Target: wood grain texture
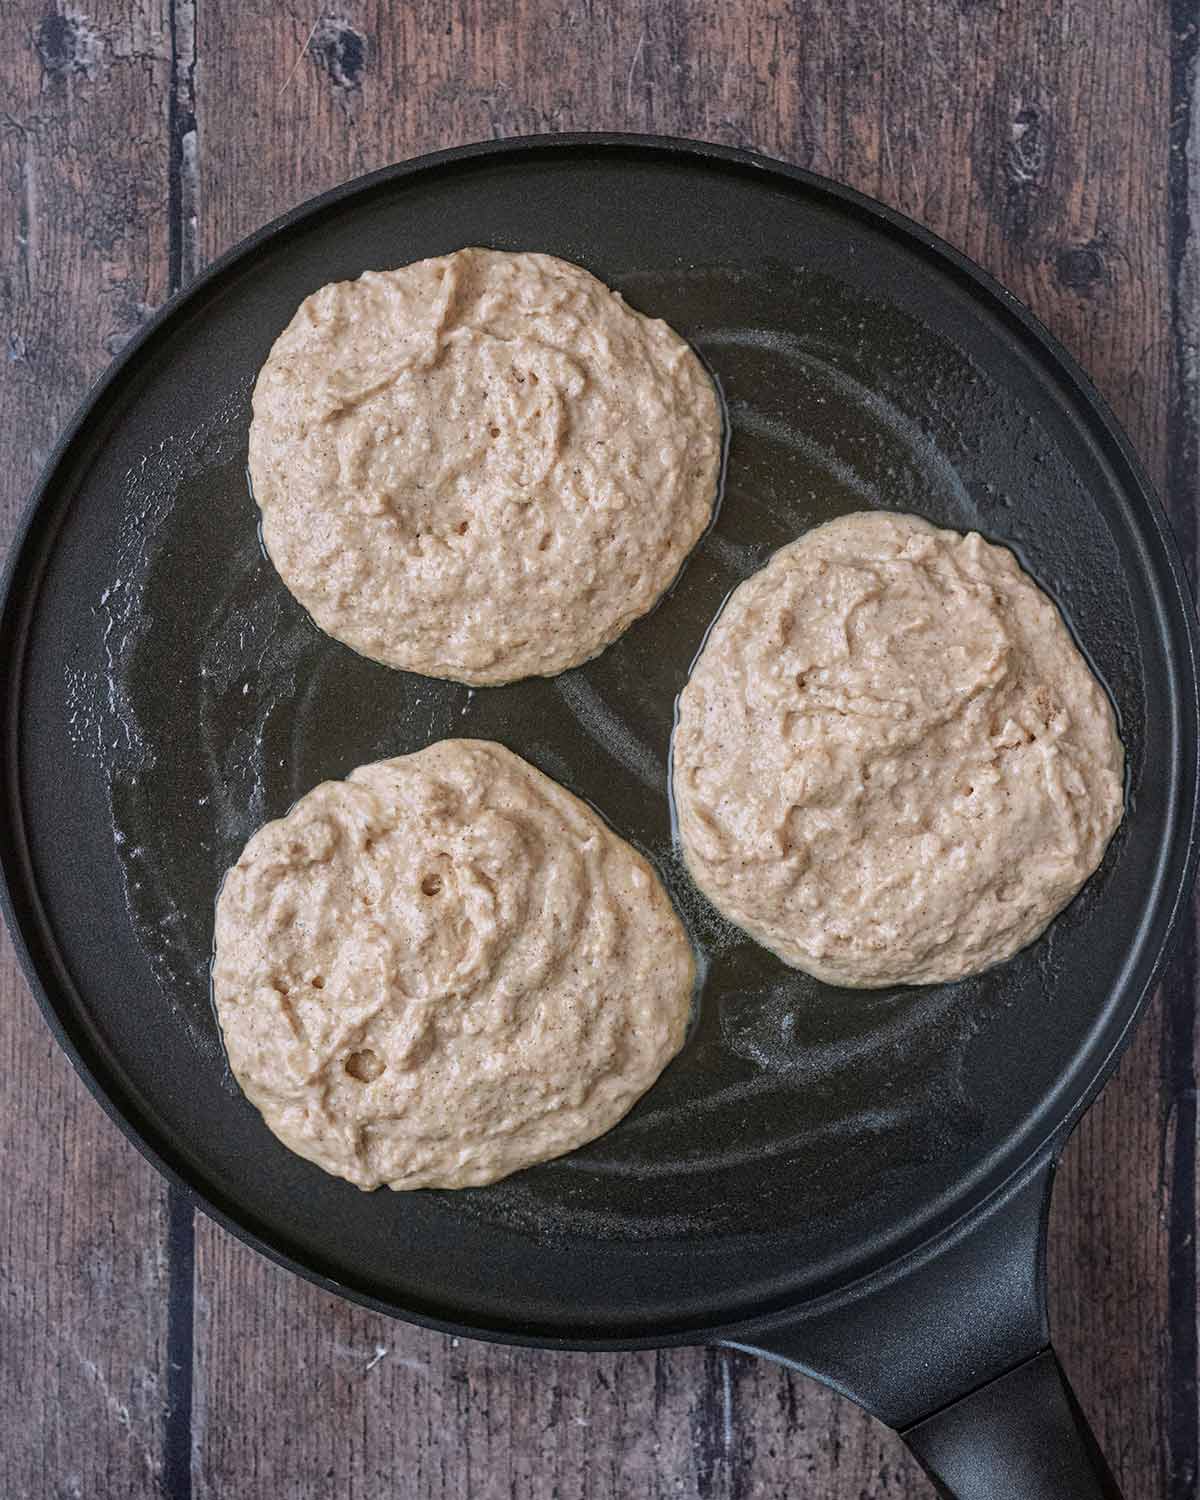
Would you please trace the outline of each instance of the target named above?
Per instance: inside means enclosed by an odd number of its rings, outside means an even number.
[[[0,1238],[0,1494],[16,1497],[142,1497],[160,1489],[164,1408],[167,1403],[165,1189],[159,1178],[104,1118],[50,1037],[22,980],[6,935],[0,957],[0,1168],[5,1186]],[[0,539],[6,544],[40,466],[80,396],[164,294],[167,70],[166,9],[156,0],[107,0],[82,17],[64,17],[45,5],[13,4],[5,7],[0,65],[0,333],[5,356],[0,384],[0,429],[8,438],[0,479]]]
[[[743,1355],[699,1349],[595,1356],[508,1349],[434,1335],[352,1307],[271,1266],[207,1223],[199,1231],[194,1495],[205,1500],[237,1491],[247,1496],[336,1494],[354,1500],[386,1494],[390,1475],[402,1494],[438,1500],[512,1500],[532,1496],[587,1500],[602,1496],[912,1496],[932,1494],[893,1436],[854,1407],[799,1376]]]
[[[1168,441],[1167,412],[1197,394],[1177,332],[1196,307],[1178,292],[1190,228],[1167,215],[1173,67],[1193,5],[1163,0],[801,0],[714,4],[581,0],[560,7],[492,0],[344,0],[331,10],[267,0],[194,6],[189,0],[110,0],[52,14],[23,0],[0,18],[0,258],[9,361],[0,391],[3,430],[21,433],[0,485],[8,517],[81,389],[169,285],[279,212],[357,172],[462,140],[545,130],[624,129],[703,137],[760,149],[847,181],[919,218],[978,259],[1033,308],[1091,372],[1195,540],[1195,458]],[[51,1190],[0,1222],[0,1377],[9,1412],[0,1428],[0,1494],[122,1495],[419,1497],[806,1496],[821,1500],[932,1494],[896,1438],[829,1391],[762,1361],[704,1350],[589,1358],[490,1348],[414,1330],[349,1306],[277,1270],[203,1219],[197,1220],[190,1470],[164,1465],[165,1448],[189,1433],[164,1410],[168,1232],[164,1190],[92,1106],[41,1028],[9,957],[3,960],[2,1092],[6,1184],[51,1181]],[[1052,1312],[1061,1353],[1132,1500],[1185,1500],[1196,1477],[1169,1459],[1168,1436],[1194,1441],[1195,1387],[1181,1397],[1179,1316],[1195,1318],[1194,1244],[1190,1283],[1167,1259],[1181,1204],[1195,1218],[1194,942],[1066,1156],[1056,1189],[1051,1248]]]
[[[1200,904],[1193,894],[1192,913],[1162,987],[1164,1014],[1163,1051],[1166,1115],[1163,1167],[1168,1239],[1168,1378],[1163,1415],[1167,1465],[1166,1490],[1172,1500],[1195,1496],[1200,1488],[1200,1250],[1196,1231],[1200,1206],[1200,1110],[1197,1084],[1200,1043],[1196,999],[1200,970]],[[1169,168],[1169,234],[1171,347],[1166,498],[1195,595],[1200,569],[1200,165],[1200,7],[1191,0],[1171,0],[1172,105]]]

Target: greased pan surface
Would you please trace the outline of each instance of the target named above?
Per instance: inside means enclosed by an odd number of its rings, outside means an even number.
[[[1197,752],[1194,618],[1165,524],[1125,443],[1077,371],[1027,315],[974,267],[905,220],[813,176],[726,149],[623,137],[558,137],[472,147],[389,169],[298,209],[226,257],[158,318],[103,381],[53,459],[10,563],[0,648],[4,751],[0,844],[12,919],[46,1015],[92,1087],[124,1129],[230,1227],[295,1270],[403,1316],[498,1338],[590,1344],[687,1340],[836,1289],[967,1214],[1084,1106],[1151,985],[1192,862]],[[1007,543],[1062,609],[1117,705],[1128,756],[1128,814],[1097,876],[1042,940],[1001,969],[955,986],[858,994],[796,975],[722,922],[688,883],[672,842],[666,771],[674,701],[705,631],[729,590],[783,542],[834,514],[880,504]],[[321,779],[461,733],[500,740],[589,800],[659,865],[703,956],[704,980],[689,1044],[657,1086],[615,1131],[581,1151],[481,1191],[363,1195],[294,1157],[272,1138],[230,1079],[209,1002],[208,967],[216,886],[251,831]],[[302,298],[321,284],[471,244],[548,251],[577,261],[692,340],[721,382],[731,437],[720,516],[666,601],[592,664],[557,679],[477,691],[391,672],[317,632],[262,555],[244,473],[250,386],[273,341]]]

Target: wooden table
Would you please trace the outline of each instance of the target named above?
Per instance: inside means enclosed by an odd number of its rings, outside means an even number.
[[[287,0],[6,0],[0,20],[0,329],[7,355],[0,391],[0,520],[7,538],[48,449],[91,380],[161,301],[213,256],[292,204],[370,168],[450,143],[528,132],[596,128],[688,135],[753,147],[849,182],[914,216],[981,261],[1041,316],[1085,365],[1122,420],[1171,509],[1190,565],[1196,557],[1200,276],[1196,208],[1196,0],[725,0],[407,3],[345,0],[326,14]],[[704,1350],[591,1357],[496,1349],[418,1331],[344,1304],[275,1268],[188,1208],[108,1123],[52,1043],[6,945],[1,961],[0,1496],[39,1497],[439,1497],[875,1497],[932,1494],[896,1438],[824,1388],[762,1361]],[[1132,1500],[1191,1500],[1197,1489],[1195,929],[1191,930],[1120,1071],[1067,1150],[1055,1193],[1051,1263],[1053,1319],[1061,1353]]]

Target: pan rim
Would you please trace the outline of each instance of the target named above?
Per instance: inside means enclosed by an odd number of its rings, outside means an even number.
[[[320,1271],[261,1235],[246,1212],[225,1207],[128,1098],[91,1045],[68,1030],[51,995],[48,970],[61,990],[75,989],[52,942],[30,942],[18,916],[17,893],[41,930],[52,934],[36,883],[24,877],[29,869],[21,803],[16,793],[16,751],[26,631],[13,630],[11,617],[28,620],[15,595],[20,565],[39,540],[34,527],[57,479],[136,359],[224,277],[251,264],[259,250],[293,228],[315,221],[348,201],[427,173],[541,154],[636,153],[700,167],[715,166],[773,176],[791,189],[822,197],[920,250],[1020,333],[1023,341],[1079,402],[1076,415],[1121,471],[1122,487],[1160,548],[1161,600],[1175,617],[1170,639],[1177,659],[1170,683],[1180,745],[1189,752],[1171,788],[1170,823],[1175,831],[1159,866],[1164,887],[1141,919],[1161,929],[1139,993],[1123,997],[1109,1041],[1078,1068],[1086,1081],[1062,1107],[1059,1090],[1048,1093],[1037,1114],[1053,1116],[1037,1143],[1015,1161],[1020,1144],[988,1179],[962,1192],[968,1203],[875,1264],[819,1295],[783,1302],[793,1310],[840,1300],[911,1257],[927,1255],[985,1213],[1015,1180],[1055,1154],[1115,1067],[1164,967],[1197,863],[1200,816],[1200,697],[1197,690],[1200,631],[1179,552],[1161,502],[1120,424],[1083,369],[1034,314],[978,264],[920,224],[851,187],[755,152],[689,139],[612,131],[527,135],[459,146],[391,164],[328,190],[289,209],[216,258],[193,282],[170,297],[89,388],[54,447],[17,524],[0,583],[0,724],[8,769],[3,818],[14,835],[0,854],[0,902],[23,972],[51,1033],[106,1114],[143,1155],[189,1202],[269,1259],[326,1290],[421,1326],[478,1339],[557,1349],[632,1349],[705,1342],[728,1337],[781,1309],[764,1305],[726,1321],[715,1308],[713,1319],[621,1337],[462,1321],[441,1311],[392,1303]]]

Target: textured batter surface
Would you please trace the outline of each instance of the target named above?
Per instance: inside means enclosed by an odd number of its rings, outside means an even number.
[[[1004,549],[908,516],[870,512],[842,517],[785,547],[735,591],[715,625],[681,699],[674,749],[674,785],[682,844],[692,875],[716,906],[788,962],[832,983],[863,987],[952,980],[997,963],[1034,939],[1095,870],[1123,812],[1123,752],[1109,701],[1072,641],[1056,608]]]
[[[285,583],[322,629],[362,653],[396,667],[482,686],[555,673],[593,657],[655,604],[706,527],[716,502],[722,419],[712,383],[691,348],[665,323],[637,314],[586,270],[548,255],[469,250],[324,287],[306,299],[273,348],[254,389],[249,464],[267,549]]]
[[[608,1130],[652,1084],[683,1042],[695,975],[689,944],[665,892],[647,862],[584,804],[514,754],[491,742],[451,739],[408,756],[360,767],[344,782],[322,783],[254,835],[226,878],[217,907],[213,992],[231,1068],[272,1131],[292,1150],[363,1188],[478,1185],[575,1148]]]

